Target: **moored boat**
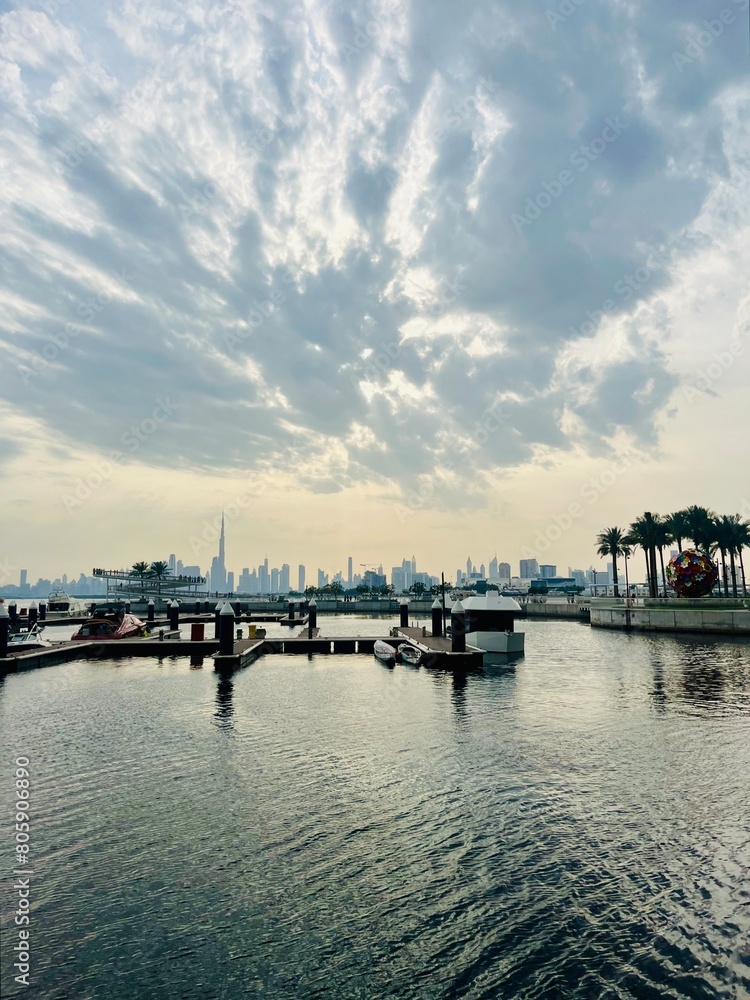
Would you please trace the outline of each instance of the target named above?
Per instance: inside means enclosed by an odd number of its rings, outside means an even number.
[[[15,653],[28,651],[43,648],[51,644],[43,637],[43,626],[37,623],[29,625],[18,625],[11,628],[8,640],[8,653]]]
[[[491,653],[506,653],[519,654],[524,652],[524,632],[515,632],[514,625],[515,618],[521,614],[521,606],[511,597],[499,595],[497,591],[487,591],[486,593],[471,597],[462,602],[465,614],[466,626],[466,643]]]
[[[73,641],[79,640],[88,641],[106,641],[133,638],[144,634],[147,624],[132,614],[121,612],[116,614],[92,618],[84,623],[72,637]]]
[[[404,643],[398,646],[398,655],[401,662],[413,666],[418,666],[421,662],[422,654],[419,649],[407,643]]]
[[[395,662],[396,654],[395,648],[388,643],[378,639],[374,644],[373,650],[375,657],[386,663],[391,663]]]
[[[46,612],[48,617],[55,618],[60,618],[72,616],[82,612],[84,607],[83,603],[76,600],[60,589],[55,589],[48,597],[46,603]]]

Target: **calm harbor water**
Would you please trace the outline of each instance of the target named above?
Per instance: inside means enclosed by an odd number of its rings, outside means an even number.
[[[31,760],[32,987],[26,996],[118,1000],[161,998],[699,998],[750,997],[750,645],[736,641],[616,634],[566,622],[525,622],[527,653],[515,667],[461,677],[402,666],[390,669],[366,656],[266,657],[229,679],[216,677],[210,659],[198,670],[187,659],[80,661],[6,678],[0,687],[3,858],[11,857],[12,767],[19,754]],[[6,879],[3,898],[3,996],[25,995],[9,974],[12,896]],[[376,634],[382,624],[357,621],[358,632]],[[326,617],[328,635],[339,627]]]

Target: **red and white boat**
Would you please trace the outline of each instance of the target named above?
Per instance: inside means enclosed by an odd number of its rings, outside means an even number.
[[[71,638],[72,640],[95,641],[104,641],[133,638],[143,635],[146,630],[147,626],[142,620],[129,613],[118,613],[111,615],[97,617],[85,622]]]

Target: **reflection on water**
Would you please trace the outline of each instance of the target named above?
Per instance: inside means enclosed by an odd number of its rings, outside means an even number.
[[[214,717],[218,728],[226,731],[233,730],[232,717],[234,713],[233,698],[234,685],[232,679],[232,673],[227,671],[217,671],[215,675],[217,679],[216,698],[216,710]]]
[[[250,996],[294,1000],[469,998],[746,998],[750,993],[750,908],[747,774],[750,770],[750,648],[749,644],[612,633],[573,623],[525,622],[526,654],[523,661],[460,674],[383,664],[372,656],[267,656],[233,675],[191,668],[190,659],[81,661],[7,678],[0,688],[0,760],[26,755],[32,763],[36,996],[103,997],[113,1000]],[[11,816],[10,784],[0,782],[0,813]],[[4,976],[9,936],[2,935]]]

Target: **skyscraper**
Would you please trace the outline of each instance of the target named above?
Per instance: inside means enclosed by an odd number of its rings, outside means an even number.
[[[222,510],[221,530],[219,542],[219,549],[218,556],[212,560],[210,575],[211,581],[211,590],[222,593],[227,591],[227,579],[225,563],[225,535],[224,514]]]
[[[279,594],[279,576],[280,576],[278,568],[271,568],[271,594]]]
[[[347,584],[351,589],[353,578],[353,560],[352,556],[348,556],[348,571]]]
[[[498,579],[498,562],[496,554],[489,564],[489,577],[491,580]]]
[[[501,579],[509,581],[511,580],[511,566],[506,562],[502,562],[498,564],[498,579]]]
[[[175,554],[170,554],[168,560],[169,572],[171,576],[176,576],[176,558]]]
[[[299,564],[298,569],[298,590],[300,593],[304,593],[305,587],[305,567],[303,564]]]
[[[288,564],[284,563],[281,568],[279,575],[279,593],[284,594],[288,594],[290,590],[290,568]]]
[[[523,579],[530,579],[538,577],[539,570],[538,561],[535,559],[524,559],[520,561],[520,577]]]

